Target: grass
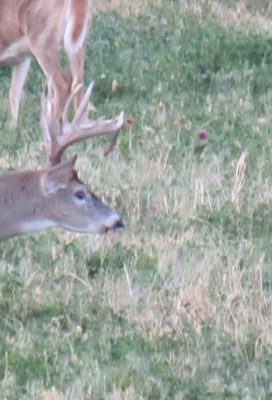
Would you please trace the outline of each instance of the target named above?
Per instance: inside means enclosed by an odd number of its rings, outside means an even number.
[[[87,49],[86,84],[92,79],[96,81],[92,101],[98,110],[97,115],[111,116],[123,109],[132,121],[123,130],[117,149],[107,159],[102,157],[105,140],[99,139],[77,146],[79,172],[83,179],[90,182],[95,192],[124,216],[127,226],[122,234],[100,237],[74,234],[60,230],[52,230],[3,242],[0,248],[0,399],[70,399],[119,400],[270,399],[272,394],[272,273],[271,161],[272,149],[271,122],[272,96],[272,41],[269,26],[271,7],[268,1],[238,3],[230,1],[127,1],[98,2]],[[11,130],[9,124],[8,93],[10,69],[0,68],[1,149],[0,167],[3,172],[45,166],[39,127],[39,105],[43,76],[35,64],[25,92],[18,128]],[[203,148],[194,148],[196,134],[204,129],[208,132],[208,144]],[[112,90],[112,81],[117,81],[117,90]]]

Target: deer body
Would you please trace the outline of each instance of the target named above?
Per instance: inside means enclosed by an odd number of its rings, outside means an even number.
[[[92,0],[0,0],[0,65],[13,65],[12,79],[9,96],[12,116],[17,121],[22,92],[31,62],[32,56],[36,59],[47,79],[51,78],[54,92],[53,108],[57,121],[61,118],[65,103],[70,91],[81,83],[83,79],[86,40],[92,15]],[[58,56],[58,52],[62,47],[65,51],[68,57],[72,74],[72,81],[62,69]],[[75,106],[77,107],[81,99],[82,94],[80,91],[75,98]]]
[[[67,161],[39,171],[28,171],[0,176],[0,241],[19,235],[39,231],[56,226],[73,231],[89,233],[105,233],[110,230],[123,227],[124,225],[118,214],[99,200],[90,189],[90,188],[79,180],[74,169],[75,157]]]

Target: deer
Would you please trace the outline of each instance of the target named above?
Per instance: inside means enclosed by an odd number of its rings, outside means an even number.
[[[20,104],[24,87],[28,74],[32,58],[36,59],[47,80],[51,78],[54,92],[53,107],[55,120],[60,121],[66,101],[70,93],[83,82],[86,41],[92,17],[92,0],[0,0],[0,66],[13,66],[9,97],[10,107],[13,121],[17,124]],[[67,55],[72,75],[72,80],[64,71],[61,65],[58,53],[62,48]],[[74,109],[78,107],[83,95],[83,87],[74,98]]]
[[[124,112],[117,117],[108,120],[100,118],[86,123],[85,116],[93,86],[93,81],[87,89],[72,120],[68,116],[68,111],[75,97],[82,88],[79,86],[73,90],[66,101],[62,117],[61,132],[56,128],[51,81],[45,86],[41,102],[41,127],[43,135],[44,145],[48,165],[43,169],[4,174],[0,176],[0,242],[13,237],[25,234],[38,232],[53,227],[60,227],[74,232],[100,234],[119,229],[124,227],[124,222],[116,212],[106,205],[91,191],[90,187],[81,181],[75,168],[76,155],[66,160],[64,152],[70,146],[80,141],[93,137],[112,133],[113,138],[105,152],[106,155],[112,150],[124,121]]]

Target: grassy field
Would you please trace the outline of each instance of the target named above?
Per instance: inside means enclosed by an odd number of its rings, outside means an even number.
[[[106,158],[102,156],[106,139],[96,139],[76,146],[79,174],[109,204],[123,216],[127,224],[124,232],[101,237],[75,234],[56,229],[3,242],[0,247],[0,399],[15,400],[133,400],[272,399],[272,393],[272,139],[272,6],[268,0],[227,1],[103,0],[96,2],[96,11],[88,44],[85,82],[96,81],[92,101],[99,115],[111,116],[123,110],[129,118],[115,151]],[[10,68],[0,68],[0,128],[1,140],[0,167],[2,172],[43,167],[46,162],[42,147],[39,123],[40,95],[44,78],[35,64],[26,89],[17,130],[10,128],[8,98]],[[208,132],[208,143],[203,149],[196,146],[197,134],[203,130]]]

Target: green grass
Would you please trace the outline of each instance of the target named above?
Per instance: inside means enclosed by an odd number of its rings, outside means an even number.
[[[106,139],[96,139],[76,146],[79,173],[104,200],[124,216],[128,227],[120,234],[99,237],[52,230],[3,242],[0,248],[0,399],[54,399],[134,400],[270,399],[272,394],[272,238],[271,189],[272,145],[271,122],[272,98],[272,33],[261,28],[258,20],[267,21],[271,11],[270,2],[248,0],[238,19],[232,18],[238,12],[235,2],[212,2],[144,1],[120,14],[121,1],[109,5],[114,10],[96,14],[88,43],[85,82],[95,81],[92,103],[97,107],[97,115],[113,116],[123,110],[134,122],[123,129],[116,151],[107,158],[102,157]],[[2,172],[42,167],[46,163],[41,143],[39,122],[40,100],[43,76],[35,64],[25,92],[17,130],[9,127],[8,91],[10,79],[10,68],[0,68],[1,151],[0,166]],[[194,149],[195,135],[203,129],[208,131],[208,144],[202,149]],[[119,82],[116,91],[112,91],[113,80]]]

